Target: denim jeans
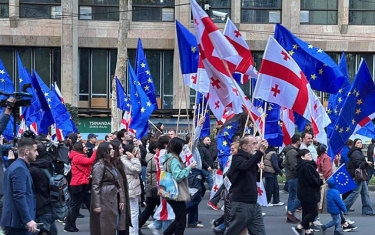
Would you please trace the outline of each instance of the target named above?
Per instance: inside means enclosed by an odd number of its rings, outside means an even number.
[[[212,171],[208,171],[204,169],[200,170],[202,171],[203,180],[207,182],[208,184],[209,189],[212,190],[213,184]]]
[[[367,182],[367,186],[368,185],[373,175],[375,175],[375,169],[371,167],[369,167],[367,168],[368,178],[366,182]]]
[[[43,228],[48,231],[49,231],[51,235],[57,235],[58,233],[56,225],[55,218],[54,219],[51,212],[48,212],[42,215],[38,216],[37,215],[35,221],[38,223],[43,223]]]
[[[163,234],[167,228],[172,224],[174,220],[154,220],[153,225],[154,223],[154,227],[158,230],[162,230],[161,231]]]
[[[329,227],[335,226],[335,231],[336,231],[340,232],[341,230],[341,218],[340,214],[336,215],[331,214],[332,220],[325,225],[326,228],[331,228]]]
[[[276,204],[280,202],[279,195],[279,186],[277,180],[277,176],[273,177],[265,177],[266,185],[265,183],[265,188],[267,200],[268,203],[271,203],[271,198],[273,198],[273,200],[272,204]]]
[[[295,179],[291,179],[287,180],[289,194],[288,195],[287,210],[293,213],[297,210],[301,203],[297,197],[297,190],[298,180],[296,177]]]
[[[191,201],[187,202],[186,207],[186,212],[188,216],[188,225],[192,226],[196,226],[198,223],[198,208],[199,204],[202,200],[202,189],[199,189],[195,196]]]
[[[344,201],[344,203],[348,211],[350,209],[360,194],[361,194],[362,208],[362,215],[371,214],[373,213],[373,210],[369,195],[368,188],[366,181],[359,181],[361,182],[356,181],[357,186],[348,196]]]

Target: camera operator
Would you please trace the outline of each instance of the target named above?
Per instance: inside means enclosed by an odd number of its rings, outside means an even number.
[[[32,162],[29,167],[30,173],[34,183],[36,200],[36,217],[35,221],[38,223],[43,223],[43,227],[49,234],[54,235],[58,235],[56,224],[51,211],[50,192],[50,184],[49,179],[42,170],[45,169],[49,171],[52,176],[53,172],[52,166],[53,158],[47,150],[45,145],[42,141],[38,141],[37,147],[38,155],[35,162]]]
[[[4,110],[0,115],[0,136],[5,129],[10,119],[11,113],[12,115],[12,110],[16,101],[16,99],[12,97],[11,97],[7,99],[6,103],[6,107]],[[9,148],[5,149],[1,147],[0,156],[0,220],[1,218],[3,204],[2,200],[3,194],[3,187],[4,173],[3,168],[4,170],[3,150],[5,152],[11,148],[11,145],[8,145]]]

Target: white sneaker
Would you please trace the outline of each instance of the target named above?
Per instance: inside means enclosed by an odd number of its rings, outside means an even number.
[[[351,225],[355,223],[355,222],[349,219],[346,219],[346,222]]]
[[[285,203],[280,201],[281,202],[276,203],[278,204],[272,204],[275,206],[281,206],[285,205]]]
[[[156,228],[152,222],[151,224],[150,224],[146,227],[149,227],[147,228],[151,230],[153,235],[160,235],[160,231],[157,229]]]
[[[264,212],[262,212],[262,216],[265,216],[267,214]]]
[[[323,224],[319,221],[321,220],[317,220],[312,223],[316,226],[322,226]]]
[[[275,204],[270,203],[269,202],[268,207],[271,207]]]

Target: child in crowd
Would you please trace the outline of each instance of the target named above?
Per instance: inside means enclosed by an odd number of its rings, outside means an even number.
[[[335,228],[334,235],[342,235],[341,228],[341,219],[340,215],[341,211],[346,213],[346,207],[343,202],[339,191],[336,187],[334,178],[330,177],[327,181],[329,188],[327,192],[327,212],[331,214],[332,220],[326,224],[321,226],[323,234],[325,234],[327,228],[329,228],[335,226]]]

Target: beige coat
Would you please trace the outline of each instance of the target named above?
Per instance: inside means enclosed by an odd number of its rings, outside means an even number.
[[[141,187],[139,175],[142,171],[142,167],[139,159],[135,157],[131,158],[133,159],[127,159],[129,158],[125,155],[121,156],[121,160],[123,163],[125,167],[125,172],[127,179],[129,191],[129,198],[135,198],[141,195]]]
[[[129,203],[125,201],[125,194],[123,188],[122,178],[119,171],[115,167],[111,167],[104,164],[102,160],[101,160],[95,164],[92,171],[92,188],[91,199],[90,222],[90,235],[111,235],[116,234],[116,223],[119,211],[119,203]],[[101,208],[101,213],[94,212],[93,208]]]
[[[147,165],[146,174],[146,180],[145,189],[146,197],[152,197],[151,192],[151,188],[157,186],[156,176],[157,170],[156,164],[157,164],[156,160],[152,157],[154,157],[154,154],[150,153],[147,153],[146,158]]]

